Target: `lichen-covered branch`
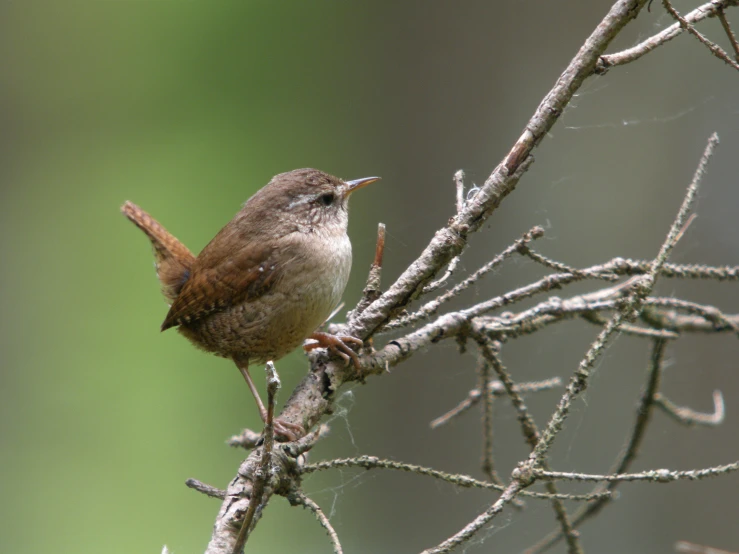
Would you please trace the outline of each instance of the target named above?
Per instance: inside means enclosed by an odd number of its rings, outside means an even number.
[[[485,360],[501,381],[491,382],[489,373],[481,376],[475,399],[470,392],[469,406],[498,383],[513,402],[532,450],[530,457],[512,472],[506,484],[487,483],[503,492],[491,506],[457,533],[424,553],[446,553],[467,541],[520,495],[543,496],[553,505],[571,553],[581,551],[575,530],[578,520],[566,514],[561,500],[572,496],[557,492],[553,480],[564,474],[547,473],[547,456],[573,401],[587,385],[589,374],[607,344],[625,331],[663,345],[687,332],[738,332],[739,315],[725,313],[713,306],[652,296],[656,278],[739,280],[739,267],[715,267],[671,264],[667,260],[672,249],[688,227],[691,201],[716,138],[712,139],[683,205],[658,255],[651,262],[617,258],[589,268],[576,268],[532,250],[529,243],[540,235],[537,227],[501,255],[497,265],[513,254],[525,255],[553,273],[534,282],[451,313],[438,314],[447,299],[460,295],[485,272],[481,270],[450,286],[459,259],[471,234],[477,231],[517,185],[533,161],[532,155],[585,80],[607,67],[634,60],[670,39],[665,35],[640,48],[639,53],[604,55],[608,46],[630,20],[637,16],[648,0],[618,0],[593,31],[530,118],[521,135],[476,193],[465,198],[463,174],[456,174],[456,215],[437,232],[423,251],[384,293],[379,289],[385,226],[379,229],[376,255],[362,299],[345,324],[334,324],[331,329],[366,340],[359,371],[317,349],[310,353],[311,369],[287,401],[281,417],[310,431],[331,411],[339,390],[345,383],[383,373],[421,350],[451,337],[462,343],[473,337]],[[272,444],[268,424],[263,445],[253,432],[234,437],[233,444],[253,449],[224,492],[192,480],[193,489],[222,498],[207,554],[231,554],[239,551],[240,529],[245,539],[273,495],[281,495],[311,509],[330,536],[334,552],[341,552],[338,536],[319,507],[301,492],[301,478],[317,466],[305,466],[305,454],[322,435],[319,429],[294,443]],[[526,408],[520,398],[526,384],[512,382],[491,345],[573,319],[582,317],[601,330],[573,376],[559,404],[543,431],[526,419]],[[492,313],[501,308],[514,309],[521,301],[584,281],[602,284],[609,280],[607,287],[567,298],[551,297],[519,312]],[[695,10],[683,18],[691,25],[738,2],[732,1],[706,3],[706,13]],[[412,302],[449,285],[449,289],[412,312]],[[374,350],[371,340],[381,331],[400,334]],[[526,490],[541,478],[549,494]],[[611,494],[611,487],[593,492],[597,498]],[[442,478],[426,467],[415,472]],[[650,405],[660,405],[657,392],[650,396]],[[485,420],[490,423],[490,406],[486,402]],[[487,461],[493,448],[491,441],[486,447]],[[693,417],[699,414],[676,410],[672,411]],[[408,471],[407,467],[383,466]],[[456,477],[461,487],[466,478]]]

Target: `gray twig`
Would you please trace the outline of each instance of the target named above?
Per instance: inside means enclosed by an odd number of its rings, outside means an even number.
[[[669,0],[663,0],[663,5],[670,15],[679,22],[680,26],[694,36],[711,51],[712,54],[726,63],[730,66],[739,71],[739,64],[730,58],[728,54],[720,47],[716,44],[709,40],[703,35],[697,31],[693,25],[683,17],[674,9]]]
[[[490,392],[482,395],[482,417],[483,441],[482,470],[489,480],[498,484],[502,483],[496,472],[495,467],[493,451],[493,401],[494,397]],[[491,380],[491,369],[489,364],[482,356],[479,361],[479,390],[486,391],[490,388]]]
[[[725,413],[723,397],[720,390],[715,390],[713,394],[714,410],[712,413],[703,413],[697,412],[689,408],[676,405],[660,393],[656,393],[654,399],[654,403],[667,414],[683,425],[692,425],[715,426],[719,425],[723,422]]]
[[[240,554],[243,550],[245,544],[253,527],[254,519],[257,509],[262,502],[266,483],[269,477],[269,471],[274,441],[274,418],[275,398],[281,384],[273,362],[269,361],[265,366],[267,386],[267,417],[264,430],[264,443],[259,471],[254,483],[249,505],[233,548],[233,554]]]
[[[611,67],[627,64],[633,62],[681,34],[685,29],[678,22],[636,45],[620,52],[601,56],[596,66],[596,71],[601,74]],[[697,23],[707,18],[716,17],[725,7],[737,5],[737,0],[711,0],[693,10],[684,16],[685,21],[692,24]]]
[[[526,244],[543,236],[544,232],[543,228],[537,226],[528,231],[518,240],[490,261],[454,287],[435,299],[427,303],[416,312],[390,322],[384,327],[382,331],[404,328],[430,316],[437,312],[441,305],[455,297],[475,283],[482,277],[497,267],[508,258],[525,247]]]
[[[618,258],[600,266],[574,272],[557,273],[514,291],[457,312],[444,315],[403,337],[393,340],[377,352],[362,358],[362,372],[346,370],[339,362],[322,359],[313,360],[310,374],[306,376],[287,401],[282,417],[290,421],[298,421],[309,430],[331,409],[342,385],[366,375],[384,372],[387,367],[406,359],[421,348],[450,337],[462,337],[477,325],[479,336],[492,340],[489,322],[482,319],[493,310],[583,279],[611,278],[608,274],[641,276],[598,307],[598,311],[617,310],[580,365],[585,378],[574,377],[547,428],[541,435],[530,459],[512,473],[510,482],[496,502],[456,534],[426,552],[446,552],[469,539],[519,494],[533,494],[525,490],[535,479],[532,473],[544,459],[572,401],[587,383],[587,373],[607,342],[642,312],[657,276],[737,280],[739,268],[716,268],[670,264],[665,261],[686,226],[684,217],[671,239],[669,235],[659,255],[650,262],[634,262]],[[423,252],[387,290],[350,319],[345,333],[368,340],[383,326],[405,319],[398,315],[420,296],[428,284],[463,251],[471,234],[477,231],[513,190],[533,161],[532,154],[587,78],[597,73],[599,60],[611,42],[629,21],[638,15],[647,0],[618,0],[586,41],[527,123],[521,136],[473,197],[469,198],[449,223],[438,231]],[[248,533],[272,494],[290,494],[284,480],[294,485],[300,462],[289,458],[289,449],[279,448],[269,456],[268,451],[273,446],[270,442],[250,453],[229,485],[215,524],[208,554],[224,554],[232,551],[233,535],[245,512],[253,507],[252,522],[246,526]],[[716,325],[696,311],[688,315],[663,313],[670,327],[655,329],[676,332],[688,330],[718,332]],[[533,316],[526,324],[533,329],[549,318],[557,322],[559,317],[552,313]],[[736,0],[721,2],[714,0],[709,6],[723,7],[736,4]],[[270,480],[264,477],[272,459],[274,466]],[[724,319],[736,325],[739,316],[726,315]],[[648,310],[659,315],[665,310],[649,305]],[[606,307],[605,302],[616,300],[615,306]],[[569,551],[577,552],[577,545],[572,543]],[[500,331],[499,339],[510,331]]]
[[[339,458],[305,465],[301,470],[304,474],[333,469],[349,468],[356,467],[366,469],[386,469],[402,471],[430,477],[443,481],[462,488],[469,488],[490,489],[500,491],[504,491],[507,487],[491,482],[481,481],[469,476],[461,474],[452,474],[417,465],[384,459],[378,457],[365,455],[353,458]],[[529,497],[550,500],[554,498],[563,500],[584,501],[589,501],[599,498],[601,494],[609,495],[610,493],[599,493],[595,496],[590,495],[552,494],[521,490],[519,494]]]
[[[449,422],[453,418],[458,416],[465,412],[478,403],[482,395],[480,389],[471,389],[467,397],[456,406],[441,416],[435,419],[430,423],[430,427],[434,429]],[[561,380],[558,376],[546,380],[527,383],[521,383],[514,385],[514,389],[521,393],[545,391],[561,385]],[[488,383],[488,394],[496,397],[506,395],[505,388],[501,381],[492,381]]]
[[[629,294],[619,310],[607,324],[593,343],[570,381],[565,392],[531,456],[532,462],[537,462],[545,457],[569,412],[573,400],[583,392],[587,386],[591,369],[602,354],[606,346],[616,335],[623,323],[631,322],[639,316],[645,299],[651,292],[662,267],[682,235],[683,229],[688,220],[697,191],[708,163],[718,142],[718,136],[714,133],[710,138],[691,183],[688,187],[683,202],[662,246],[652,263],[649,273],[634,284],[633,291]]]
[[[739,471],[739,461],[728,464],[696,470],[678,471],[666,469],[655,469],[637,473],[627,474],[598,475],[570,472],[556,472],[536,469],[532,470],[534,476],[539,477],[558,480],[612,482],[635,481],[648,481],[656,483],[666,483],[681,480],[698,480],[727,474],[732,472]]]
[[[231,436],[227,441],[228,446],[237,447],[247,449],[252,449],[256,447],[261,439],[262,435],[250,429],[244,429],[240,434]]]
[[[718,549],[704,545],[700,545],[686,541],[678,541],[674,547],[676,552],[687,554],[737,554],[739,553]]]
[[[207,484],[193,478],[189,478],[191,479],[187,479],[185,483],[187,487],[202,493],[210,497],[224,499],[227,493],[223,490]]]
[[[736,61],[739,62],[739,43],[727,19],[723,8],[719,8],[717,11],[717,15],[728,38],[734,50]]]
[[[491,366],[504,386],[509,397],[517,413],[523,435],[526,441],[534,452],[540,440],[540,435],[536,425],[506,368],[503,365],[498,355],[499,345],[491,341],[481,333],[479,328],[473,326],[474,332],[473,338],[477,341],[483,357]],[[547,481],[545,485],[548,492],[554,496],[551,503],[557,520],[560,524],[568,545],[568,552],[575,553],[583,552],[578,535],[575,531],[570,518],[562,501],[556,497],[559,491],[553,482]],[[535,460],[535,465],[545,468],[549,467],[546,459],[542,456]],[[534,482],[532,480],[522,484],[522,489]],[[511,483],[516,481],[515,470]]]
[[[450,552],[458,546],[465,543],[489,522],[502,511],[506,504],[514,500],[524,485],[519,480],[513,480],[493,505],[458,532],[438,545],[432,548],[424,550],[421,554],[445,554]]]
[[[320,524],[326,531],[331,541],[332,547],[334,554],[344,554],[337,534],[330,522],[328,518],[318,504],[316,503],[299,490],[295,490],[287,496],[288,500],[292,505],[301,505],[308,509],[313,513]]]
[[[647,382],[636,409],[636,420],[625,447],[609,473],[614,474],[621,474],[626,472],[636,458],[641,444],[645,436],[647,426],[651,418],[654,402],[654,398],[659,389],[661,379],[663,359],[667,344],[666,339],[658,338],[653,341],[653,347],[650,359]],[[573,516],[573,525],[577,528],[584,522],[598,514],[614,496],[610,495],[599,498],[580,508]],[[544,551],[554,545],[563,538],[562,532],[557,529],[551,533],[537,544],[526,550],[526,554],[533,554]],[[609,492],[613,493],[620,482],[614,481],[598,487],[592,492]]]

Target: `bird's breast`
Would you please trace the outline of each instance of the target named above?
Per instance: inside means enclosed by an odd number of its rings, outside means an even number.
[[[181,327],[180,331],[200,347],[226,357],[247,356],[253,362],[261,362],[278,359],[295,349],[324,322],[340,301],[349,278],[352,260],[351,244],[345,232],[337,236],[315,235],[298,236],[288,250],[289,254],[279,280],[265,294],[206,317],[203,321]]]

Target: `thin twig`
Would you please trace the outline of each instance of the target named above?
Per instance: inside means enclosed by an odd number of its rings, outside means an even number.
[[[269,469],[274,441],[274,418],[275,398],[281,384],[273,363],[268,361],[265,368],[267,376],[267,417],[264,430],[264,442],[260,467],[252,489],[252,495],[242,524],[233,549],[233,554],[241,554],[249,536],[257,509],[261,503],[267,481],[269,477]]]
[[[519,251],[522,254],[528,257],[532,260],[550,269],[563,273],[571,273],[586,278],[593,278],[602,279],[610,281],[618,280],[618,275],[611,273],[605,273],[599,274],[585,273],[575,268],[549,258],[533,250],[527,245],[523,245]]]
[[[514,479],[493,505],[458,532],[438,545],[432,548],[424,550],[421,554],[445,554],[450,552],[458,546],[465,543],[491,520],[501,512],[507,503],[512,502],[524,486],[523,482]]]
[[[541,477],[550,479],[574,481],[595,481],[602,482],[607,481],[611,482],[622,481],[648,481],[658,483],[666,483],[681,480],[696,480],[728,474],[739,470],[739,461],[728,464],[696,470],[678,471],[663,469],[648,470],[640,473],[626,474],[599,475],[569,472],[556,472],[536,469],[532,470],[535,477]]]
[[[603,73],[611,67],[627,64],[633,62],[681,34],[684,30],[678,22],[668,27],[633,47],[616,53],[601,56],[596,66],[596,72]],[[693,10],[684,16],[685,21],[694,24],[708,18],[714,17],[725,7],[737,5],[737,0],[711,0]]]
[[[713,323],[716,329],[722,329],[729,328],[739,335],[739,325],[733,321],[719,310],[713,307],[708,307],[695,303],[683,300],[672,298],[651,298],[646,300],[645,304],[649,306],[665,307],[669,307],[700,315],[704,319]]]
[[[629,335],[640,336],[648,338],[654,338],[675,339],[679,338],[679,334],[668,330],[648,328],[626,323],[621,326],[621,333]],[[591,311],[582,313],[581,318],[591,323],[601,326],[607,323],[607,319],[603,317],[599,314]]]
[[[718,136],[714,133],[709,139],[693,178],[687,189],[683,202],[662,246],[652,263],[649,273],[637,282],[620,309],[606,325],[581,361],[566,390],[531,456],[532,461],[543,460],[569,413],[570,407],[575,398],[581,394],[587,386],[592,368],[603,352],[606,346],[616,335],[623,323],[628,323],[639,317],[644,300],[651,292],[662,267],[682,235],[682,230],[688,220],[698,189],[704,175],[706,167],[718,142]]]
[[[482,419],[483,441],[482,470],[489,480],[496,483],[501,484],[502,482],[496,472],[495,467],[493,453],[493,394],[487,393],[482,396]],[[481,357],[478,368],[479,378],[479,382],[478,389],[487,391],[491,383],[491,369],[489,364],[485,359]]]
[[[720,59],[735,69],[739,71],[739,64],[730,58],[730,57],[721,47],[709,40],[703,35],[695,29],[695,27],[677,12],[672,6],[669,0],[663,0],[663,5],[670,15],[679,22],[680,26],[694,36],[711,51],[713,55]]]
[[[724,8],[717,9],[717,15],[731,44],[733,49],[734,49],[736,61],[739,62],[739,43],[725,15]]]
[[[729,331],[736,332],[735,329],[739,324],[739,314],[722,315],[727,324],[725,325],[717,325],[715,317],[707,318],[702,315],[683,315],[679,314],[674,310],[667,311],[655,309],[651,306],[647,305],[640,316],[642,320],[654,328],[663,329],[679,332],[701,332],[708,333],[725,332]],[[714,307],[710,306],[703,306],[703,311],[708,314],[722,313]],[[647,302],[658,301],[662,301],[665,299],[655,299],[649,298]],[[668,299],[672,301],[675,299]]]
[[[689,408],[676,405],[660,393],[655,394],[654,403],[668,415],[683,425],[688,425],[717,426],[723,423],[725,413],[723,397],[720,390],[715,390],[713,394],[714,409],[713,413],[700,413]]]
[[[250,429],[244,429],[240,434],[231,436],[226,442],[229,446],[247,449],[254,449],[262,439],[262,435]]]
[[[544,457],[553,443],[567,416],[572,402],[587,386],[591,369],[609,341],[615,336],[621,325],[635,319],[641,312],[644,300],[650,293],[654,286],[657,276],[677,242],[682,235],[707,164],[719,138],[714,134],[709,139],[708,143],[676,217],[658,254],[652,263],[648,274],[636,283],[622,307],[607,324],[580,363],[567,388],[530,458],[531,462],[535,464]]]
[[[185,485],[190,488],[206,495],[210,497],[222,499],[226,498],[226,491],[217,488],[213,486],[202,482],[196,479],[191,478],[186,480]]]
[[[362,297],[357,306],[350,316],[350,319],[356,317],[360,314],[373,302],[381,295],[381,278],[385,244],[385,235],[386,227],[384,223],[379,223],[378,227],[375,254],[362,295]]]
[[[441,480],[462,488],[471,488],[490,489],[500,491],[505,491],[506,487],[496,483],[481,481],[469,476],[461,474],[452,474],[417,465],[365,455],[354,458],[340,458],[305,465],[301,471],[305,474],[326,470],[355,467],[366,469],[386,469],[402,471],[430,477]],[[550,500],[554,498],[563,500],[590,501],[600,497],[590,495],[550,494],[522,490],[520,494],[534,498]]]
[[[714,548],[703,545],[700,545],[686,541],[678,541],[674,546],[676,552],[687,554],[738,554],[738,553]]]
[[[451,219],[448,225],[437,231],[432,240],[422,253],[398,278],[383,295],[370,305],[352,325],[349,334],[362,338],[372,335],[396,313],[418,297],[426,284],[433,280],[438,271],[463,251],[470,234],[478,230],[514,189],[520,179],[533,161],[532,153],[547,134],[587,78],[593,75],[597,61],[620,32],[631,20],[637,17],[647,0],[617,0],[602,20],[589,36],[526,124],[522,134],[502,161],[492,172],[475,196],[467,202],[461,213]]]
[[[434,429],[449,422],[453,418],[458,416],[465,412],[478,403],[482,395],[480,389],[471,389],[466,399],[444,414],[435,419],[430,423],[430,427]],[[521,383],[514,385],[515,390],[521,393],[536,392],[544,390],[548,390],[561,385],[561,380],[558,376],[547,380],[525,383]],[[494,396],[501,396],[506,395],[504,385],[499,381],[491,381],[488,385],[488,393]]]
[[[320,524],[326,531],[331,541],[332,549],[335,554],[344,554],[337,534],[330,522],[328,518],[318,504],[316,503],[299,490],[295,490],[288,495],[288,499],[291,505],[301,505],[308,509],[313,513]]]
[[[439,289],[445,284],[455,271],[460,261],[460,257],[458,254],[450,261],[444,274],[437,280],[430,283],[423,288],[422,294],[427,294]],[[454,174],[454,179],[456,194],[456,213],[460,215],[465,205],[464,182],[465,174],[463,170],[459,170]]]
[[[543,236],[544,232],[543,228],[536,226],[526,233],[514,243],[490,261],[454,287],[435,299],[427,303],[414,313],[389,322],[382,330],[391,330],[406,327],[429,317],[438,311],[441,305],[458,295],[494,269],[528,243]]]
[[[492,342],[473,326],[474,331],[473,338],[477,341],[482,355],[491,366],[504,386],[517,414],[525,440],[534,452],[540,439],[539,431],[512,379],[498,356],[499,343]],[[573,553],[583,552],[577,535],[565,507],[561,500],[553,498],[551,503],[557,520],[560,524],[568,546],[568,552]],[[548,481],[544,484],[548,492],[554,496],[558,494],[558,490],[554,482]],[[549,467],[545,458],[536,458],[536,465],[545,468]]]
[[[388,290],[352,321],[347,333],[366,339],[417,298],[425,286],[464,249],[470,235],[479,229],[512,191],[533,161],[531,154],[544,138],[587,78],[594,74],[597,60],[626,24],[638,15],[646,0],[618,0],[586,41],[527,123],[521,136],[474,197],[469,199],[461,213],[451,219],[449,224],[439,230],[424,251],[402,274]],[[504,295],[489,303],[450,315],[446,315],[401,339],[393,341],[377,354],[362,359],[366,374],[372,373],[375,363],[384,368],[409,356],[420,348],[442,339],[458,336],[479,316],[505,304],[582,279],[564,274],[554,276],[512,296]],[[337,361],[315,361],[312,372],[302,381],[286,404],[283,416],[290,420],[300,421],[309,429],[330,411],[342,385],[361,376],[344,370]],[[260,475],[257,469],[261,452],[257,449],[249,455],[230,484],[215,525],[208,552],[213,554],[225,552],[223,544],[230,544],[234,523],[239,522],[246,496],[237,494],[240,489],[253,492]],[[442,544],[461,544],[482,521],[482,525],[496,514],[524,488],[531,483],[514,475],[513,481],[499,501],[459,533]],[[682,316],[681,323],[706,331],[703,318]],[[623,272],[648,273],[653,279],[654,263],[645,269],[625,267]],[[724,278],[736,279],[737,271],[734,267]],[[663,274],[670,265],[663,262],[657,273]],[[264,503],[275,491],[270,488],[266,491]],[[284,477],[288,470],[280,467],[278,477]],[[706,275],[701,278],[720,278]]]
[[[667,344],[667,340],[658,338],[653,341],[653,348],[651,353],[646,386],[642,393],[636,409],[636,420],[625,447],[609,473],[614,474],[625,473],[636,458],[641,444],[645,436],[647,427],[652,415],[655,395],[659,389],[663,366],[663,360]],[[573,515],[573,525],[577,528],[584,522],[599,513],[613,497],[609,495],[598,499],[578,509]],[[534,554],[546,550],[563,538],[562,532],[558,528],[526,551],[526,554]],[[604,486],[600,486],[592,492],[615,492],[619,482],[611,482]]]
[[[456,270],[457,267],[461,260],[460,256],[455,256],[449,263],[445,272],[439,279],[430,283],[423,289],[422,294],[428,294],[437,290],[446,284],[446,283]]]

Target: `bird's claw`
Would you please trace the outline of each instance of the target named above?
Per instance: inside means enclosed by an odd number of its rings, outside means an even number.
[[[281,436],[286,438],[290,442],[297,440],[306,434],[304,429],[301,425],[288,422],[279,418],[273,420],[274,433],[276,437]]]
[[[315,332],[309,338],[317,342],[306,344],[302,347],[308,352],[317,348],[326,348],[344,359],[347,364],[351,361],[356,369],[360,369],[360,361],[358,356],[354,351],[347,343],[353,344],[359,347],[363,346],[363,341],[355,337],[344,335],[335,335],[323,332]]]

